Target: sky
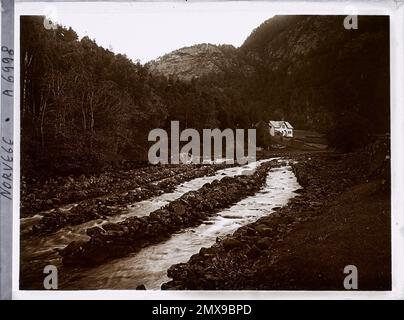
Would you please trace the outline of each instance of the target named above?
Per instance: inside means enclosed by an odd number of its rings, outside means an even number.
[[[274,15],[268,10],[263,10],[249,3],[241,2],[229,8],[220,3],[194,3],[183,2],[179,3],[135,3],[95,5],[90,6],[83,4],[68,4],[55,6],[51,5],[44,8],[45,14],[62,25],[69,27],[76,31],[80,38],[86,35],[96,40],[97,44],[116,53],[126,54],[130,59],[145,63],[165,54],[182,47],[201,43],[222,44],[230,44],[236,47],[240,46],[252,31],[263,22]]]
[[[95,40],[99,45],[118,53],[125,54],[131,59],[145,63],[156,58],[179,48],[201,43],[224,44],[231,44],[237,47],[241,45],[251,32],[263,22],[277,14],[352,14],[352,6],[342,1],[336,3],[332,1],[307,2],[291,3],[287,1],[233,1],[210,2],[206,0],[197,0],[202,2],[143,2],[39,2],[39,0],[16,1],[16,13],[23,15],[46,15],[63,25],[72,27],[78,34],[80,38],[86,35]],[[381,6],[362,3],[356,3],[354,9],[362,14],[389,14],[389,10]]]

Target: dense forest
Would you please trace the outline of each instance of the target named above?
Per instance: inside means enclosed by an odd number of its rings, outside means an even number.
[[[238,63],[227,63],[218,72],[206,73],[187,81],[173,75],[168,76],[151,72],[148,65],[141,65],[120,54],[116,54],[99,46],[86,36],[80,40],[74,30],[60,26],[53,31],[43,28],[43,17],[21,17],[21,118],[22,166],[23,174],[64,174],[96,171],[125,160],[145,161],[149,145],[147,137],[150,130],[157,127],[168,128],[171,120],[179,120],[182,128],[250,128],[260,120],[287,119],[298,128],[315,130],[329,134],[331,144],[348,134],[361,140],[364,134],[387,132],[389,127],[389,22],[387,17],[359,17],[359,30],[346,30],[343,26],[343,17],[319,16],[289,16],[275,17],[265,22],[255,30],[238,49],[227,46],[220,46],[223,55]]]

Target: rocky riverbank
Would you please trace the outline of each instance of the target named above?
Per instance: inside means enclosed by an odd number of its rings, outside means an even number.
[[[199,177],[212,175],[216,171],[225,167],[225,165],[193,166],[183,166],[162,168],[146,169],[142,175],[139,171],[136,176],[129,171],[127,178],[118,180],[115,185],[108,187],[115,190],[111,195],[97,198],[92,198],[83,200],[67,209],[57,208],[43,214],[43,216],[37,224],[33,225],[32,229],[24,234],[24,237],[38,236],[52,233],[66,226],[71,226],[80,224],[95,219],[105,219],[109,216],[124,213],[127,209],[126,205],[132,203],[144,200],[164,193],[168,193],[174,191],[175,187],[182,183]],[[98,193],[104,194],[105,190],[101,184]],[[119,192],[126,186],[130,190],[123,193]],[[73,191],[68,194],[63,200],[70,199]],[[86,192],[86,188],[82,185],[83,192]]]
[[[297,163],[292,165],[299,182],[304,188],[299,191],[299,195],[290,201],[288,205],[253,223],[240,228],[232,235],[219,239],[211,248],[203,248],[187,262],[174,265],[168,270],[168,275],[172,280],[162,286],[162,289],[217,290],[343,290],[344,269],[345,265],[354,265],[358,268],[359,290],[388,290],[391,286],[390,243],[390,194],[388,145],[382,142],[361,152],[350,154],[335,154],[331,153],[296,156]]]
[[[72,203],[76,203],[86,199],[94,198],[113,193],[122,192],[133,189],[152,182],[158,180],[184,172],[190,169],[186,167],[160,166],[151,166],[147,167],[124,170],[125,169],[117,169],[95,174],[80,175],[76,176],[70,175],[64,177],[60,176],[41,179],[40,177],[28,179],[23,175],[21,185],[21,216],[24,217]]]
[[[98,227],[87,229],[87,234],[92,238],[88,241],[73,242],[60,252],[64,265],[93,265],[101,263],[105,260],[124,256],[150,244],[160,242],[179,230],[200,224],[209,216],[248,196],[256,193],[261,187],[265,181],[268,170],[279,163],[272,161],[261,164],[252,174],[232,177],[228,177],[208,183],[198,190],[189,192],[162,208],[153,212],[147,217],[132,217],[117,223],[108,223]]]
[[[191,172],[197,171],[201,169],[205,170],[210,166],[193,165],[158,165],[132,169],[117,169],[95,174],[61,177],[55,177],[42,180],[39,178],[28,180],[22,176],[21,190],[22,188],[21,203],[21,216],[24,217],[33,215],[37,213],[84,200],[92,199],[112,194],[124,193],[129,190],[134,190],[145,186],[148,187],[155,182],[181,175],[187,174],[192,177]],[[216,170],[225,167],[221,164],[211,166]]]

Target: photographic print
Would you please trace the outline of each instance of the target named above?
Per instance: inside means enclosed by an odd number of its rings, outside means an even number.
[[[20,175],[20,215],[19,290],[188,290],[387,291],[392,290],[390,135],[390,17],[386,15],[281,14],[268,10],[252,10],[245,2],[220,4],[204,2],[196,4],[169,2],[94,6],[94,10],[84,10],[72,3],[39,15],[19,15]]]

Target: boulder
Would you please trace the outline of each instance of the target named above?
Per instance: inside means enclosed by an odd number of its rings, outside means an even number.
[[[89,228],[86,230],[86,234],[91,237],[95,237],[105,233],[105,232],[106,231],[101,228],[97,226],[95,227]]]
[[[171,211],[177,214],[182,215],[184,214],[186,210],[186,206],[183,204],[178,202],[174,202],[169,205],[170,212]]]
[[[168,269],[167,273],[168,277],[175,279],[175,278],[179,278],[183,279],[187,277],[188,271],[188,265],[185,263],[180,263],[178,264],[173,265]]]
[[[234,238],[226,238],[221,242],[225,250],[229,250],[242,246],[242,242]]]
[[[273,229],[269,227],[265,224],[259,224],[259,225],[255,227],[255,229],[260,235],[265,236],[269,236],[273,235]]]
[[[271,238],[267,237],[265,237],[259,240],[258,241],[256,245],[257,245],[257,247],[263,250],[267,249],[271,246],[272,242]]]

